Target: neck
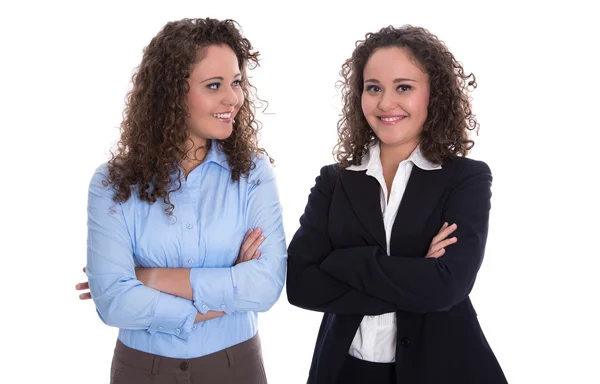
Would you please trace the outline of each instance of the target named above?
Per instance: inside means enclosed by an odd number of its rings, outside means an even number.
[[[409,142],[398,145],[392,146],[380,142],[380,158],[383,168],[397,168],[400,163],[408,158],[417,147],[419,143],[417,139],[413,141]]]

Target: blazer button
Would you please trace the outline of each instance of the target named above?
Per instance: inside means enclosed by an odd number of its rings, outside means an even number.
[[[406,337],[402,337],[400,341],[401,346],[405,348],[409,347],[410,343],[410,339]]]
[[[186,362],[182,362],[180,365],[180,369],[184,371],[188,369],[188,363]]]

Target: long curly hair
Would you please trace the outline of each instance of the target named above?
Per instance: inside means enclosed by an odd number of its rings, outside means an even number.
[[[267,152],[258,146],[258,135],[261,125],[255,118],[255,99],[256,89],[249,83],[245,68],[253,69],[259,66],[259,52],[255,51],[249,40],[242,36],[238,23],[232,20],[185,19],[167,23],[143,51],[143,58],[132,78],[133,87],[127,95],[123,118],[120,128],[121,134],[120,139],[108,163],[109,175],[106,185],[111,185],[115,191],[113,200],[118,203],[130,199],[133,186],[142,201],[153,203],[162,198],[167,207],[166,212],[171,215],[175,206],[170,201],[169,194],[181,188],[181,175],[180,162],[187,157],[185,145],[191,134],[185,124],[189,115],[186,99],[189,88],[188,80],[194,64],[201,60],[204,50],[212,45],[227,45],[235,52],[242,75],[242,86],[244,101],[233,123],[232,135],[224,140],[215,140],[228,159],[232,180],[237,181],[255,167],[253,156],[260,153],[268,156]],[[179,175],[173,183],[173,174]]]
[[[334,150],[334,155],[341,168],[360,164],[370,144],[376,137],[363,114],[361,106],[361,97],[363,90],[363,74],[366,63],[376,49],[384,47],[399,47],[408,49],[416,64],[430,76],[430,95],[427,116],[420,139],[420,147],[424,156],[433,163],[442,164],[444,160],[467,155],[474,143],[469,137],[469,131],[480,127],[472,112],[469,94],[477,85],[473,73],[466,75],[463,68],[443,42],[424,28],[406,25],[399,28],[388,26],[375,33],[367,33],[364,40],[359,40],[351,57],[343,63],[340,75],[344,78],[337,83],[342,92],[343,107],[341,117],[338,123],[338,142]]]

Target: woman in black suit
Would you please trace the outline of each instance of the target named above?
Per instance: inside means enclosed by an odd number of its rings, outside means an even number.
[[[400,28],[388,27],[367,35],[343,66],[343,116],[338,124],[339,140],[336,150],[337,164],[323,167],[310,194],[300,225],[288,248],[287,296],[291,304],[311,310],[324,312],[308,380],[310,384],[385,383],[487,383],[507,383],[506,379],[482,332],[469,296],[483,258],[488,229],[492,175],[486,163],[465,158],[473,145],[468,132],[478,127],[467,93],[476,87],[474,75],[465,73],[462,66],[439,39],[423,28],[405,26]]]

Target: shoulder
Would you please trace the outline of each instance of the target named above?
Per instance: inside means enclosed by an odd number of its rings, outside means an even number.
[[[88,209],[106,209],[110,208],[112,212],[114,206],[113,199],[115,195],[115,190],[109,182],[109,168],[108,163],[104,163],[96,168],[91,178],[88,191]]]
[[[480,160],[476,160],[464,157],[460,157],[447,161],[444,163],[443,167],[450,167],[453,174],[453,179],[459,181],[471,178],[471,177],[480,175],[482,176],[486,175],[491,178],[492,174],[490,168],[486,162]]]
[[[339,164],[336,163],[323,166],[320,171],[320,176],[324,177],[330,180],[334,180],[338,178],[340,174],[340,173],[346,171],[342,168],[340,168]]]
[[[90,188],[95,187],[105,187],[108,182],[109,172],[108,163],[106,162],[97,167],[94,172],[91,178],[90,184]]]
[[[256,187],[261,186],[262,190],[273,188],[277,189],[277,183],[273,164],[271,164],[269,156],[257,152],[252,158],[252,166],[247,177],[241,177],[239,181],[241,188],[247,187],[249,191],[253,191]]]
[[[255,153],[252,157],[252,161],[255,165],[255,169],[260,169],[269,168],[269,169],[273,167],[273,165],[271,164],[269,156],[266,155],[262,153]]]
[[[248,174],[250,180],[257,177],[274,177],[274,166],[271,162],[269,156],[261,153],[257,153],[253,155],[252,160],[253,165]]]
[[[315,186],[323,192],[329,191],[330,192],[334,190],[338,180],[340,174],[343,170],[339,166],[338,164],[330,164],[321,167],[319,174],[315,180]]]
[[[112,199],[115,195],[116,191],[115,187],[110,183],[109,179],[110,171],[108,163],[103,163],[97,167],[92,176],[90,181],[89,188],[89,194],[99,197]],[[130,186],[131,190],[131,196],[128,200],[137,199],[136,193],[137,191],[137,186]]]
[[[481,187],[488,191],[489,191],[492,185],[493,178],[490,168],[486,162],[463,157],[460,157],[444,163],[443,168],[447,166],[450,173],[448,187],[452,192],[470,190],[475,187],[478,191]]]

